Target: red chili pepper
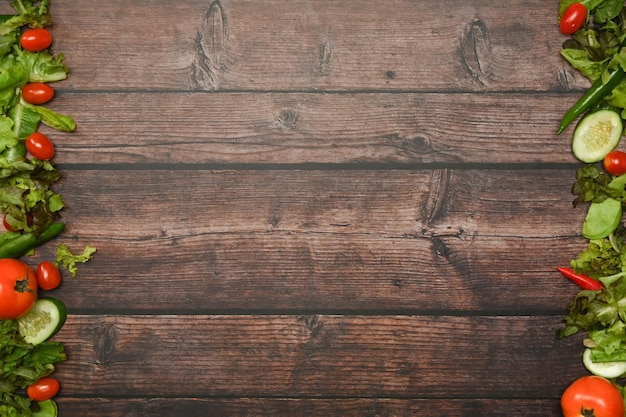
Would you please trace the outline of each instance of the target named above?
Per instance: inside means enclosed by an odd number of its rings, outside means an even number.
[[[588,276],[581,274],[577,274],[573,269],[569,268],[561,267],[557,267],[557,270],[562,273],[562,274],[580,287],[585,290],[600,290],[604,288],[602,282]]]

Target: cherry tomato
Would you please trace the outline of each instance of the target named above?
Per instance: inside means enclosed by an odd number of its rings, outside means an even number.
[[[47,84],[38,82],[34,82],[25,85],[22,89],[22,96],[25,101],[31,104],[39,105],[44,104],[48,102],[53,98],[55,93],[53,88]]]
[[[605,169],[609,174],[614,175],[621,175],[626,174],[626,152],[615,150],[606,155],[603,161],[603,165]]]
[[[48,137],[41,133],[35,132],[27,137],[25,142],[27,150],[31,155],[40,160],[47,160],[52,159],[55,153],[54,145],[53,144]]]
[[[11,232],[15,232],[15,231],[12,226],[8,223],[7,219],[7,215],[5,214],[3,218],[3,224],[6,230]]]
[[[43,401],[48,400],[54,397],[58,392],[60,388],[60,384],[55,378],[49,377],[44,377],[27,387],[27,394],[30,399],[37,401]]]
[[[17,231],[9,223],[7,219],[7,214],[5,214],[3,218],[3,224],[6,230],[12,232],[13,232]],[[26,219],[27,225],[31,225],[33,220],[33,218],[31,214],[27,214],[26,217]]]
[[[26,50],[33,52],[37,52],[45,49],[52,45],[52,38],[51,34],[47,29],[43,28],[32,28],[23,32],[20,38],[20,43],[22,47]]]
[[[606,417],[624,417],[624,400],[618,388],[608,380],[604,378],[596,376],[585,376],[578,379],[567,388],[563,394],[561,400],[561,406],[564,417],[579,417],[583,416]]]
[[[46,261],[42,261],[38,266],[36,274],[39,288],[46,290],[51,290],[57,288],[61,283],[62,279],[61,274],[58,268],[52,262]]]
[[[560,30],[562,34],[569,35],[574,33],[582,27],[585,23],[587,19],[587,10],[585,6],[581,3],[576,2],[567,7],[560,19]]]
[[[9,320],[18,318],[30,310],[37,298],[38,287],[36,275],[33,270],[24,263],[18,260],[10,258],[2,258],[0,261],[0,320]]]

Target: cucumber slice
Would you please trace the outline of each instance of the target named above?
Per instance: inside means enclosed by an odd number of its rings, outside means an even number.
[[[592,352],[590,348],[586,348],[583,354],[583,363],[587,370],[593,374],[599,376],[610,379],[619,377],[626,373],[626,361],[612,362],[593,362],[591,356]]]
[[[615,230],[619,224],[622,218],[622,203],[612,198],[608,198],[601,203],[590,203],[582,228],[582,235],[589,239],[601,239],[607,236]]]
[[[624,129],[622,120],[620,114],[612,110],[603,109],[586,115],[579,123],[575,130],[572,143],[572,149],[574,156],[583,162],[588,163],[592,163],[600,161],[611,151],[617,146],[620,140]]]
[[[49,297],[38,299],[30,310],[24,315],[17,319],[19,332],[26,342],[35,345],[42,343],[51,337],[59,331],[65,322],[67,316],[65,304],[57,299]]]
[[[43,401],[36,402],[40,409],[37,411],[32,412],[31,417],[58,417],[58,407],[56,403],[51,399]]]

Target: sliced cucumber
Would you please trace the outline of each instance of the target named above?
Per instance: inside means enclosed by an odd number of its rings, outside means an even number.
[[[65,304],[57,299],[49,297],[38,299],[30,310],[24,315],[17,319],[19,332],[26,342],[36,345],[45,341],[51,337],[59,331],[65,322],[67,316]]]
[[[592,349],[586,348],[583,354],[583,364],[592,374],[606,378],[617,378],[621,376],[626,373],[626,361],[612,362],[593,362],[591,357],[592,353]]]
[[[604,109],[586,115],[579,123],[575,130],[572,143],[572,151],[576,158],[586,163],[592,163],[600,161],[611,151],[617,146],[620,140],[624,129],[622,120],[620,114],[612,110]]]
[[[39,405],[39,410],[32,412],[31,417],[58,417],[58,407],[56,403],[51,399],[43,401],[37,402],[38,407]]]

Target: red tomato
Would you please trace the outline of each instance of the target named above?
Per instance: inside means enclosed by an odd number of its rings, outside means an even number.
[[[37,52],[45,49],[52,45],[52,37],[50,33],[47,29],[43,28],[32,28],[24,31],[20,37],[20,43],[22,47],[26,50],[33,52]]]
[[[569,35],[574,33],[582,27],[585,23],[587,19],[587,10],[585,6],[581,3],[576,2],[567,7],[560,19],[560,30],[562,34]]]
[[[615,150],[606,155],[603,161],[603,165],[605,169],[609,174],[614,175],[621,175],[626,174],[626,152]]]
[[[18,260],[10,258],[2,258],[0,261],[0,320],[9,320],[18,318],[30,310],[37,298],[38,285],[36,276],[33,270],[24,263]]]
[[[55,153],[54,145],[53,144],[48,137],[38,132],[35,132],[27,137],[25,143],[27,150],[31,155],[40,160],[47,160],[52,159]]]
[[[38,82],[33,82],[25,85],[22,89],[22,96],[25,101],[31,104],[39,105],[44,104],[48,102],[53,98],[55,93],[53,88],[47,84]]]
[[[62,278],[59,269],[52,262],[46,261],[42,261],[38,266],[36,274],[37,277],[38,287],[44,290],[51,290],[57,288],[61,283]]]
[[[58,392],[60,388],[60,384],[55,378],[49,377],[43,377],[36,382],[32,384],[27,387],[27,394],[30,399],[37,401],[43,401],[48,400],[54,397]]]
[[[11,232],[15,232],[15,231],[12,227],[8,222],[7,219],[7,215],[5,214],[3,218],[3,224],[6,230]]]
[[[3,224],[6,230],[11,232],[15,232],[14,228],[11,226],[7,220],[7,214],[5,214],[3,218]],[[33,216],[29,214],[27,214],[26,217],[27,224],[30,225],[32,224]]]
[[[608,380],[604,378],[596,376],[586,376],[578,379],[567,388],[563,394],[561,400],[562,410],[564,417],[579,417],[583,416],[606,417],[624,417],[625,409],[623,397],[617,387]]]

